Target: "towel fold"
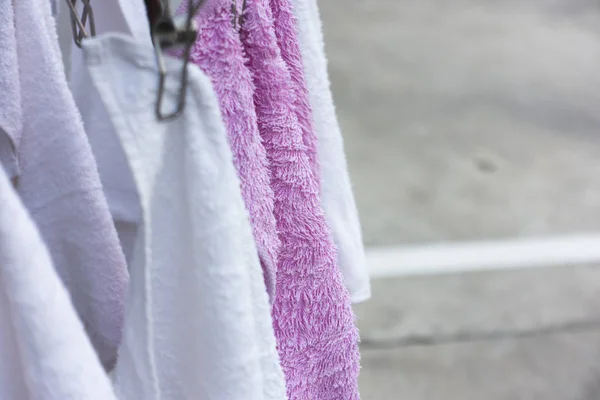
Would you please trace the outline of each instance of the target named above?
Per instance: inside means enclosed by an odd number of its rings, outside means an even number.
[[[95,353],[70,301],[69,295],[53,267],[49,254],[37,229],[11,185],[4,171],[0,166],[0,258],[0,399],[5,400],[116,400],[111,385]]]
[[[15,32],[15,26],[14,11],[12,1],[4,1],[0,6],[0,61],[0,88],[2,88],[2,95],[0,95],[0,137],[0,161],[9,177],[13,178],[19,175],[20,171],[15,149],[19,148],[23,129],[21,102],[21,92],[19,77],[19,65]]]

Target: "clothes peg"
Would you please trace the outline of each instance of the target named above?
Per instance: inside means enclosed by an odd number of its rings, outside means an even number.
[[[161,0],[144,0],[146,8],[149,23],[152,28],[164,13],[164,9]]]
[[[185,19],[179,18],[173,18],[168,0],[160,0],[162,10],[162,14],[154,24],[152,28],[152,33],[159,73],[159,84],[155,111],[156,115],[159,120],[167,120],[175,118],[181,114],[185,106],[185,102],[187,87],[187,68],[189,61],[189,55],[197,35],[197,27],[193,19],[206,0],[199,0],[195,5],[193,0],[188,0],[187,15]],[[183,46],[183,60],[177,106],[175,110],[169,113],[162,112],[162,103],[164,95],[164,88],[167,72],[164,54],[164,50],[171,49]]]
[[[238,0],[233,0],[231,9],[232,13],[232,24],[234,28],[235,29],[239,31],[240,30],[243,23],[244,16],[244,12],[246,8],[246,0],[243,0],[242,6],[240,11],[238,11],[238,5],[237,7]]]
[[[77,0],[66,0],[68,6],[70,10],[70,18],[74,42],[80,48],[82,39],[95,36],[96,32],[92,6],[91,7],[90,0],[81,0],[82,4],[82,11],[81,16],[78,15],[77,4]],[[89,30],[85,28],[87,23],[89,26]]]

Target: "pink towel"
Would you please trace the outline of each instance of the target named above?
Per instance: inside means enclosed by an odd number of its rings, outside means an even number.
[[[211,80],[220,104],[220,108],[227,130],[229,141],[234,157],[234,161],[241,183],[241,189],[245,204],[248,211],[263,270],[266,287],[272,301],[275,290],[275,275],[280,244],[277,234],[273,208],[273,192],[270,186],[270,178],[266,153],[259,134],[253,100],[254,89],[250,72],[246,66],[241,42],[239,36],[233,26],[232,0],[210,0],[202,8],[196,19],[199,26],[199,33],[192,51],[190,60],[201,68]],[[185,14],[188,1],[183,0],[177,14]]]
[[[304,68],[297,35],[296,23],[291,4],[289,0],[270,0],[270,4],[273,15],[274,24],[274,28],[282,59],[284,60],[291,77],[291,85],[294,95],[294,108],[302,133],[303,141],[306,146],[306,151],[314,176],[319,178],[320,172],[317,156],[317,139],[312,121],[312,111],[309,99],[309,95],[304,76]]]
[[[336,250],[324,217],[319,198],[318,177],[313,174],[308,151],[295,111],[295,96],[292,80],[277,44],[269,0],[248,0],[241,31],[256,89],[254,99],[260,132],[266,148],[272,175],[271,185],[275,194],[275,214],[282,244],[277,273],[277,291],[273,312],[275,329],[290,399],[333,400],[353,400],[359,398],[357,381],[359,369],[358,334],[350,304],[349,294],[342,283],[341,275],[336,263]]]

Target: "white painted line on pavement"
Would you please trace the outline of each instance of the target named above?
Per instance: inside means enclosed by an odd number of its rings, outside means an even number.
[[[367,249],[367,259],[372,279],[410,275],[441,274],[474,271],[537,267],[580,264],[600,262],[600,235],[571,235],[567,236],[540,238],[526,238],[507,240],[464,242],[393,247],[373,248]]]

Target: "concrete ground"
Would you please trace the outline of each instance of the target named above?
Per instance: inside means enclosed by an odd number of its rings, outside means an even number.
[[[361,392],[363,400],[482,400],[542,399],[547,400],[597,400],[600,395],[600,276],[597,267],[581,266],[544,269],[528,269],[519,271],[477,273],[431,277],[406,278],[373,282],[374,299],[356,307],[362,339],[361,351],[362,355]]]
[[[332,82],[340,119],[346,136],[347,150],[368,245],[393,245],[398,243],[539,235],[599,230],[600,222],[600,139],[600,3],[594,0],[415,0],[321,1]]]
[[[367,244],[371,246],[592,232],[600,230],[600,6],[596,0],[321,0],[331,77]],[[511,399],[592,400],[600,399],[600,270],[592,266],[566,266],[557,268],[390,279],[373,282],[374,299],[356,307],[362,338],[363,366],[361,384],[363,400]]]

